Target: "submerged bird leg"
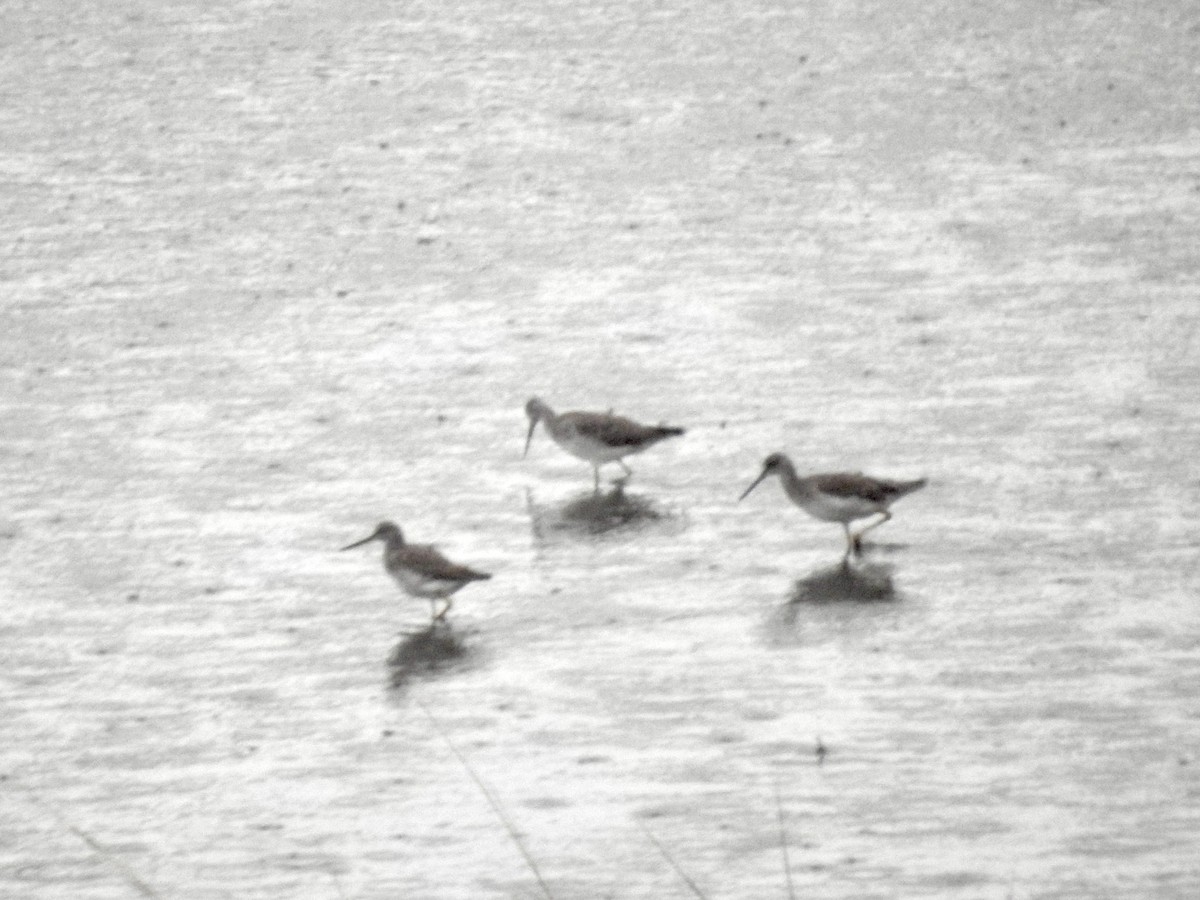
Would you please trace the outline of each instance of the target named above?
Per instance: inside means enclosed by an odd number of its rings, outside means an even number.
[[[623,459],[618,459],[617,462],[621,466],[625,473],[625,477],[627,478],[631,477],[633,473],[631,468],[625,463]]]
[[[593,465],[594,477],[594,493],[600,493],[600,484],[599,465],[594,463]]]
[[[445,600],[445,605],[441,611],[434,616],[434,621],[445,621],[445,617],[452,605],[452,599],[448,596]]]

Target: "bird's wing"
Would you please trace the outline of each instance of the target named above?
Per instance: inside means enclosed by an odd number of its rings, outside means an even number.
[[[408,545],[403,548],[401,560],[406,567],[426,577],[451,581],[480,580],[491,576],[451,561],[432,545]]]
[[[643,425],[625,417],[602,413],[576,412],[567,414],[570,423],[579,435],[598,441],[610,447],[637,446],[659,435],[659,428]]]
[[[832,496],[848,498],[859,498],[875,503],[885,503],[893,493],[889,484],[860,473],[830,473],[814,476],[816,485],[821,492]]]

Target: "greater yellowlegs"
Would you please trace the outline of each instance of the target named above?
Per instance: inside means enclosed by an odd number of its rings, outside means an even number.
[[[900,498],[926,485],[925,478],[908,481],[878,479],[859,473],[834,473],[799,476],[791,460],[783,453],[773,453],[765,459],[761,473],[739,498],[743,499],[759,484],[770,475],[778,475],[789,499],[810,515],[820,520],[841,523],[847,539],[847,554],[861,552],[861,539],[865,533],[889,520],[892,515],[888,507]],[[882,517],[855,534],[850,531],[849,522],[878,514]]]
[[[595,491],[599,492],[599,467],[606,462],[617,462],[629,477],[633,473],[622,458],[643,451],[662,440],[683,434],[685,429],[661,425],[653,426],[645,425],[612,413],[584,412],[575,411],[557,414],[539,398],[534,397],[527,402],[525,409],[530,421],[524,452],[526,456],[538,421],[543,422],[552,439],[567,452],[590,463],[593,467]]]
[[[490,575],[450,561],[432,545],[416,545],[406,543],[400,528],[392,522],[383,522],[367,537],[341,549],[348,550],[378,539],[384,542],[384,568],[409,595],[430,600],[433,621],[442,621],[452,605],[451,595],[472,581],[490,579]],[[446,603],[439,613],[436,608],[438,599]]]

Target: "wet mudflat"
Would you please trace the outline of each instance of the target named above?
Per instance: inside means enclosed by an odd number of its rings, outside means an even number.
[[[1198,505],[1200,142],[1195,13],[1178,3],[820,4],[494,4],[350,4],[335,11],[271,3],[73,6],[50,17],[33,4],[5,12],[0,379],[0,647],[0,895],[22,898],[692,897],[656,841],[709,898],[753,898],[796,897],[1193,897],[1200,888],[1200,594]],[[802,471],[851,470],[929,481],[844,569],[840,528],[803,516],[772,481],[737,503],[769,451],[786,450]],[[592,496],[590,470],[539,434],[523,460],[524,402],[535,393],[560,408],[608,409],[689,432],[631,460],[633,479]],[[495,578],[460,592],[448,628],[428,630],[428,604],[401,596],[372,549],[337,552],[385,519]],[[495,811],[520,835],[536,873]]]

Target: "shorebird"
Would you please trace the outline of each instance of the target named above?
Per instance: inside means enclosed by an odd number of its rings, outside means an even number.
[[[662,425],[648,426],[612,413],[584,412],[568,412],[557,414],[539,398],[535,397],[527,402],[525,410],[530,422],[524,454],[527,455],[534,431],[539,421],[543,422],[552,439],[567,452],[590,463],[593,467],[595,491],[599,492],[599,467],[606,462],[618,462],[629,478],[633,471],[623,462],[623,457],[639,453],[662,440],[684,434],[684,429]]]
[[[390,521],[384,521],[368,537],[342,548],[343,551],[355,548],[377,539],[384,541],[384,568],[408,595],[430,600],[433,622],[442,621],[452,605],[451,595],[472,581],[491,579],[490,575],[450,561],[432,545],[416,545],[406,543],[400,528]],[[445,600],[445,605],[439,613],[436,608],[438,600]]]
[[[889,506],[900,498],[926,485],[925,478],[908,481],[897,481],[873,478],[860,473],[829,473],[800,477],[790,459],[782,453],[773,453],[765,459],[761,473],[739,498],[743,499],[769,475],[778,475],[789,499],[810,515],[820,520],[841,523],[847,539],[847,555],[861,553],[861,537],[868,531],[881,525],[892,517]],[[878,514],[883,517],[854,534],[849,526],[850,521]]]

